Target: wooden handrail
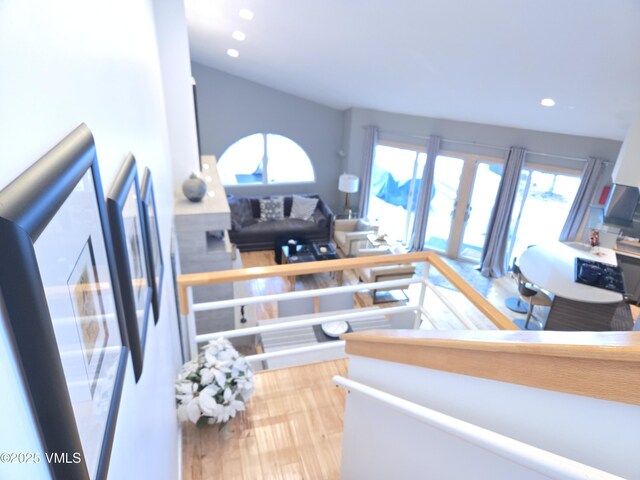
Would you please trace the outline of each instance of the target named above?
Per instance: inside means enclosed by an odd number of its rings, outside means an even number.
[[[195,286],[242,281],[278,276],[293,276],[350,269],[389,265],[394,265],[429,261],[434,254],[430,252],[416,252],[404,254],[367,256],[321,261],[248,268],[213,272],[186,274],[178,276],[178,285]]]
[[[486,299],[466,281],[438,255],[433,252],[429,252],[429,262],[434,267],[455,287],[477,308],[501,330],[519,330],[515,324]]]
[[[179,275],[177,279],[181,315],[189,315],[189,305],[187,291],[188,287],[243,281],[254,279],[278,276],[294,276],[351,269],[424,262],[430,263],[477,308],[501,330],[518,330],[517,326],[481,295],[435,253],[430,251],[401,254],[368,256],[294,264],[279,265],[264,267],[256,267],[233,270]]]
[[[349,354],[483,378],[550,390],[633,404],[640,405],[640,333],[630,332],[553,332],[462,331],[381,330],[347,334],[340,337],[346,341],[346,352]]]

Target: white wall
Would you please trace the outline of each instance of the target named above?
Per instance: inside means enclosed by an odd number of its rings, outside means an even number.
[[[167,122],[173,171],[174,187],[175,192],[181,195],[181,184],[193,172],[199,171],[199,164],[194,104],[188,40],[185,19],[184,2],[177,0],[155,0],[154,5],[158,46],[159,50],[163,85],[165,96],[166,118]]]
[[[128,150],[136,156],[140,173],[147,165],[153,173],[165,267],[169,265],[170,228],[173,204],[171,155],[181,150],[194,152],[195,131],[187,124],[182,131],[168,136],[160,63],[182,56],[177,77],[188,78],[186,51],[158,53],[153,1],[110,0],[89,2],[83,0],[45,1],[3,0],[0,4],[0,62],[3,66],[0,78],[0,188],[8,183],[80,123],[85,122],[94,134],[105,193],[109,189],[117,171]],[[109,479],[136,478],[175,479],[178,475],[178,435],[172,386],[177,366],[177,333],[174,298],[170,272],[166,270],[163,285],[161,315],[158,325],[149,327],[142,379],[136,384],[129,360],[114,440]],[[0,324],[0,451],[38,451],[39,445],[20,382],[5,323]],[[184,41],[186,27],[180,0],[164,0],[158,11],[158,36],[168,35],[162,45],[171,45],[171,34]],[[49,478],[41,466],[10,466],[0,463],[0,478]],[[168,96],[181,83],[165,82]],[[170,148],[169,140],[181,139]]]
[[[598,469],[627,478],[640,478],[640,464],[637,459],[637,433],[640,429],[640,406],[556,392],[474,377],[355,356],[350,356],[348,378],[418,404]],[[372,422],[359,417],[367,414],[356,406],[346,409],[343,459],[356,449],[351,446],[353,435],[375,442],[371,437],[380,434],[384,438],[393,438],[399,434],[392,422],[380,422],[379,427],[387,430],[377,431]],[[388,444],[387,455],[404,455],[399,450],[412,445],[401,438]],[[425,448],[422,457],[423,463],[428,464],[435,453]],[[351,425],[370,425],[350,433],[346,430]],[[368,455],[372,462],[376,458],[375,451]],[[355,418],[351,421],[346,417],[352,414]]]
[[[464,480],[479,478],[501,480],[548,480],[552,478],[566,480],[572,477],[543,474],[519,464],[511,459],[505,458],[447,432],[413,418],[359,392],[352,391],[347,395],[341,468],[341,478],[350,479],[384,480],[389,479],[431,479]],[[604,479],[599,477],[584,475],[580,479]]]

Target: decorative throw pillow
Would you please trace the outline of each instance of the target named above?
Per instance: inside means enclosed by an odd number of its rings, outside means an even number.
[[[284,219],[284,204],[283,197],[277,197],[269,199],[260,199],[260,217],[259,221],[263,222],[266,221],[280,220]]]
[[[315,210],[318,203],[318,198],[310,198],[298,196],[293,196],[290,218],[294,219],[298,219],[307,221],[311,220],[311,218]]]
[[[253,213],[249,199],[245,198],[236,198],[229,196],[229,205],[231,213],[231,218],[233,230],[238,231],[253,222]]]

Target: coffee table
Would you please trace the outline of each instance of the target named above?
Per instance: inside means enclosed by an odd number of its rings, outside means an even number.
[[[310,243],[300,243],[296,245],[295,252],[289,252],[289,245],[285,245],[281,246],[281,264],[292,264],[339,259],[335,247],[332,243],[324,243],[312,242]],[[342,271],[334,272],[339,285],[342,285],[343,279]],[[288,276],[293,290],[295,286],[296,276]]]

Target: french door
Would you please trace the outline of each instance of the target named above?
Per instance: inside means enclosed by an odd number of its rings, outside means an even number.
[[[444,152],[436,157],[433,186],[428,219],[425,236],[425,248],[440,252],[452,258],[459,258],[475,262],[479,261],[486,236],[488,224],[495,201],[503,170],[502,159],[480,155]]]

